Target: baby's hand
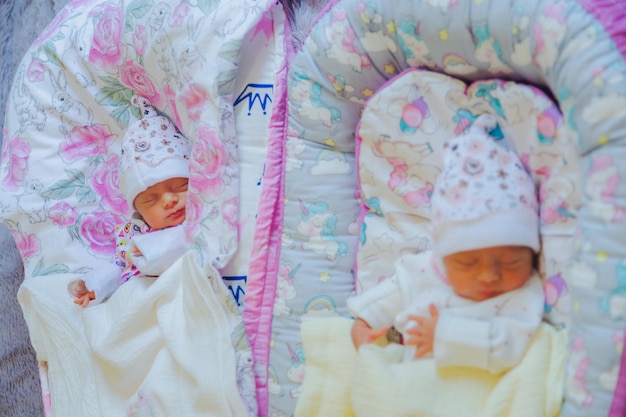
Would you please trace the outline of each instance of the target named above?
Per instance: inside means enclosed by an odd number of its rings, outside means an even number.
[[[68,286],[69,291],[75,298],[74,303],[79,305],[84,308],[87,307],[90,301],[95,299],[95,291],[89,291],[87,288],[84,280],[76,280],[71,282]]]
[[[79,305],[83,308],[86,308],[90,302],[90,301],[96,299],[94,291],[91,291],[86,293],[81,296],[78,296],[74,301],[75,304]]]
[[[413,315],[409,315],[407,319],[414,321],[416,325],[407,329],[406,332],[408,336],[404,341],[404,345],[416,346],[415,358],[419,358],[431,353],[433,349],[436,326],[439,318],[439,313],[435,305],[431,304],[429,310],[431,317]]]
[[[385,335],[388,329],[385,327],[376,330],[372,329],[368,323],[364,320],[360,318],[356,318],[352,326],[351,331],[351,335],[354,346],[358,350],[361,345],[367,343],[373,343],[377,339]]]

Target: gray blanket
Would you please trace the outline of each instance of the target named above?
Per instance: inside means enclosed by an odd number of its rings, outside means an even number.
[[[17,291],[23,279],[23,265],[11,234],[4,225],[0,223],[0,417],[35,417],[44,415],[42,397],[35,354],[31,346],[27,328],[19,305],[16,298]],[[0,132],[3,128],[5,110],[13,78],[17,67],[29,46],[67,1],[63,0],[3,0],[0,4],[0,77]]]
[[[16,298],[17,291],[23,279],[23,267],[21,259],[10,232],[4,225],[0,225],[0,364],[0,415],[6,417],[43,416],[43,408],[42,395],[38,375],[38,369],[34,351],[31,346],[27,328],[19,305]]]

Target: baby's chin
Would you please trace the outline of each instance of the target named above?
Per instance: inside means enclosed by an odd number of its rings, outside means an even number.
[[[181,220],[171,224],[169,227],[175,227],[181,225],[184,221],[184,219]]]
[[[464,298],[469,299],[476,302],[480,302],[485,301],[498,296],[502,294],[502,291],[488,290],[478,291],[473,291],[465,293],[460,293],[455,291],[456,294]]]
[[[186,216],[184,214],[181,218],[177,219],[173,225],[173,226],[177,226],[182,224],[186,220]]]

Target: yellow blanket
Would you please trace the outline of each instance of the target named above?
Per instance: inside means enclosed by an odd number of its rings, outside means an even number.
[[[432,359],[424,359],[402,364],[402,347],[397,345],[385,346],[365,345],[356,354],[350,338],[351,320],[343,318],[326,318],[307,321],[302,324],[303,345],[307,364],[306,375],[294,417],[332,416],[387,417],[411,416],[416,417],[498,417],[559,416],[563,394],[563,374],[567,353],[567,331],[558,331],[548,324],[542,324],[519,365],[504,374],[495,375],[479,369],[454,367],[437,369]]]

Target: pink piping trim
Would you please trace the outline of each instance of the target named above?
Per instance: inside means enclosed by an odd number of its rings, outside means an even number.
[[[623,57],[626,59],[626,6],[622,0],[578,0],[580,4],[589,14],[593,16],[599,21],[610,36]]]
[[[243,316],[243,320],[252,350],[255,367],[255,379],[259,417],[267,417],[269,409],[268,373],[273,308],[276,291],[276,279],[278,271],[284,209],[284,159],[287,118],[287,83],[288,65],[294,54],[291,44],[291,28],[286,20],[283,38],[283,46],[286,57],[286,61],[276,73],[275,90],[272,115],[270,119],[267,160],[263,179],[250,265]]]

